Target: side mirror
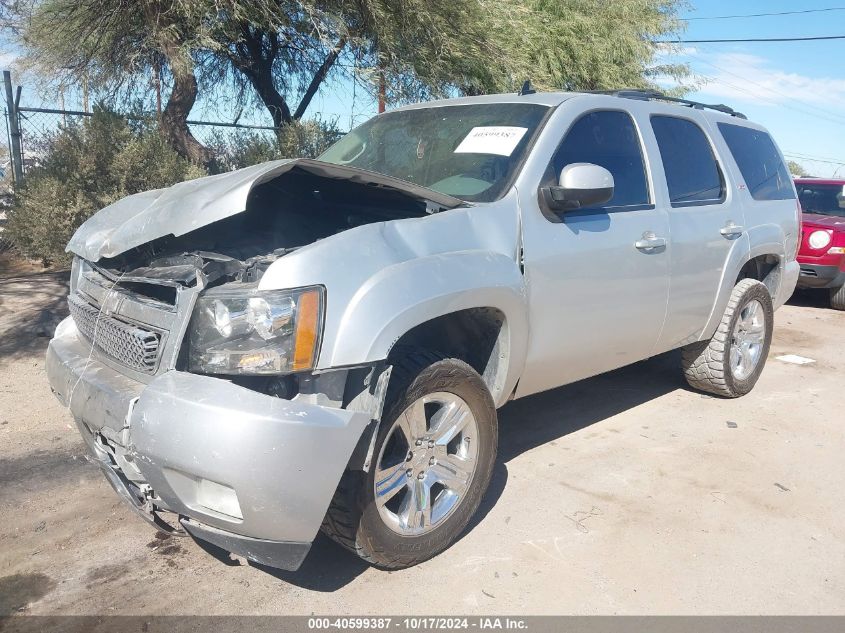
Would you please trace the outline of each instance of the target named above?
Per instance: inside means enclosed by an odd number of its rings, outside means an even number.
[[[573,163],[564,167],[560,175],[559,185],[541,188],[540,193],[548,208],[557,211],[565,211],[591,207],[603,204],[611,200],[614,194],[614,180],[612,175],[606,168],[590,163]]]

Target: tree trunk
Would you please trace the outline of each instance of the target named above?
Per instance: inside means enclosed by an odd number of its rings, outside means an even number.
[[[240,57],[229,57],[237,69],[247,78],[271,116],[274,126],[278,128],[293,122],[292,114],[285,98],[276,89],[272,76],[272,60],[268,60],[258,56],[246,60]]]
[[[272,117],[273,125],[279,128],[294,121],[287,101],[277,90],[272,79],[272,62],[261,61],[256,60],[254,69],[245,73],[256,92]]]
[[[173,87],[161,116],[161,131],[168,142],[179,154],[195,163],[208,167],[212,159],[211,152],[195,138],[188,127],[187,120],[190,112],[197,98],[198,90],[197,81],[192,71],[175,66],[171,68],[173,73]]]
[[[328,53],[325,59],[315,72],[294,114],[285,98],[276,88],[273,78],[273,65],[278,54],[280,45],[278,34],[255,30],[245,26],[241,30],[242,40],[229,54],[229,59],[239,72],[246,77],[269,112],[275,127],[280,128],[300,119],[345,47],[347,42],[347,38],[341,38],[335,46]]]
[[[208,168],[212,161],[212,153],[193,136],[187,124],[189,114],[196,101],[198,93],[198,86],[190,56],[180,50],[180,45],[184,43],[178,24],[162,19],[166,13],[156,1],[148,1],[137,4],[143,13],[147,24],[156,27],[151,34],[158,42],[159,48],[173,76],[173,86],[166,104],[160,116],[160,132],[173,149],[180,155],[197,164]]]
[[[267,109],[275,127],[279,128],[293,121],[290,108],[282,94],[276,89],[273,79],[273,65],[279,50],[278,34],[270,33],[244,25],[241,29],[241,41],[227,53],[234,67],[248,80]]]
[[[293,116],[294,119],[299,120],[304,114],[311,101],[321,86],[346,45],[347,40],[344,36],[338,42],[332,50],[330,50],[327,56],[314,75],[299,104]]]

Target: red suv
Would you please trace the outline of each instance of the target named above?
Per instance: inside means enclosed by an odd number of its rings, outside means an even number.
[[[794,180],[803,213],[802,239],[798,257],[800,268],[799,287],[829,289],[832,308],[845,310],[845,179],[828,180],[811,178],[802,178]]]

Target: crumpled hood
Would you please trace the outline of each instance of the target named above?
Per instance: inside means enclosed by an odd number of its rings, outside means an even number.
[[[245,211],[248,197],[253,188],[296,168],[327,178],[346,179],[364,184],[395,189],[438,207],[449,209],[465,204],[461,200],[402,180],[356,168],[336,165],[308,159],[293,159],[273,161],[222,174],[179,183],[168,188],[153,190],[126,197],[102,209],[81,225],[69,242],[66,250],[91,261],[112,257],[158,238],[170,235],[178,236]]]

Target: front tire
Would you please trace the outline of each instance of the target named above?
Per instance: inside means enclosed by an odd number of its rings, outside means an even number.
[[[832,309],[841,310],[845,310],[845,285],[838,288],[834,288],[830,290],[830,301]]]
[[[751,391],[763,370],[770,347],[773,327],[773,308],[770,295],[765,285],[755,279],[744,279],[735,286],[722,319],[711,339],[689,345],[682,350],[682,363],[685,377],[689,385],[696,389],[729,398],[739,397]]]
[[[462,361],[419,350],[410,350],[394,362],[381,423],[379,427],[368,472],[348,470],[344,475],[328,511],[322,529],[333,540],[375,566],[386,569],[401,569],[423,562],[449,547],[458,537],[476,511],[490,481],[497,451],[497,419],[495,407],[487,387],[477,372]]]

